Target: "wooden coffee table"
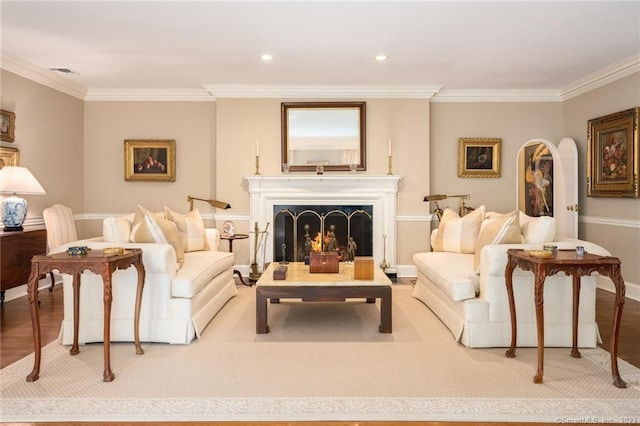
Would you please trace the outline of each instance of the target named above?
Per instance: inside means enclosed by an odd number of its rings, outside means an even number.
[[[380,319],[379,332],[384,333],[392,333],[392,300],[391,281],[378,266],[374,264],[374,278],[370,280],[355,280],[353,264],[347,263],[340,263],[338,273],[309,273],[309,266],[299,262],[289,263],[286,280],[273,280],[273,271],[279,264],[273,261],[264,272],[256,284],[256,334],[264,334],[269,332],[269,327],[267,321],[267,300],[278,300],[284,298],[292,298],[317,301],[335,301],[350,298],[363,298],[372,304],[377,297],[381,300],[380,309]]]

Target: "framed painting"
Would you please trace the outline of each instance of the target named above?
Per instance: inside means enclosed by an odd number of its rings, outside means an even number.
[[[587,197],[634,198],[639,198],[639,138],[638,119],[640,107],[630,109],[593,119],[588,121],[587,146]]]
[[[549,216],[554,216],[554,159],[551,145],[547,141],[537,140],[529,142],[522,147],[518,156],[518,209],[523,212],[532,217]]]
[[[15,142],[15,114],[12,112],[4,110],[0,110],[0,140],[7,142]]]
[[[175,161],[176,155],[175,140],[124,140],[125,174],[125,181],[164,182],[174,182],[176,178],[176,165]]]
[[[502,140],[499,138],[459,138],[458,143],[458,177],[497,178],[501,176],[501,146]]]
[[[19,150],[15,148],[4,147],[0,147],[0,169],[6,166],[19,166]]]

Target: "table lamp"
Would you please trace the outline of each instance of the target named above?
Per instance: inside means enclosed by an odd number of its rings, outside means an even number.
[[[0,171],[0,194],[13,194],[9,197],[5,198],[2,202],[2,218],[4,226],[4,231],[19,231],[23,230],[23,224],[26,218],[27,212],[27,201],[15,194],[28,195],[39,195],[46,194],[45,190],[31,173],[28,168],[20,166],[5,166]]]

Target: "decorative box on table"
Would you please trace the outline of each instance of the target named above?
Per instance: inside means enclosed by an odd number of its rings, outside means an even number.
[[[309,273],[339,273],[339,257],[337,253],[331,252],[311,252],[310,255],[310,264]]]
[[[354,257],[354,279],[359,280],[373,280],[374,276],[374,264],[373,257]]]
[[[288,266],[286,265],[281,264],[276,267],[273,272],[273,279],[276,280],[285,280],[286,278]]]

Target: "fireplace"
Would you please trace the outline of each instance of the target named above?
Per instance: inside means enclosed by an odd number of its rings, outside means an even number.
[[[256,223],[261,233],[250,232],[251,262],[256,261],[261,272],[265,263],[282,260],[282,244],[285,243],[285,256],[288,261],[299,260],[300,249],[299,233],[305,234],[305,222],[301,222],[299,213],[305,210],[315,210],[325,217],[323,229],[319,218],[314,228],[313,223],[309,223],[309,234],[312,239],[321,231],[324,236],[335,224],[335,233],[354,233],[361,230],[367,230],[370,236],[358,245],[357,256],[373,256],[375,262],[379,264],[385,261],[394,269],[396,258],[396,208],[398,184],[402,176],[390,175],[331,174],[333,175],[292,175],[270,176],[255,175],[245,177],[250,195],[250,228],[253,232]],[[352,216],[352,226],[346,231],[338,230],[337,215],[348,215],[358,210],[365,211]],[[294,243],[293,216],[288,213],[276,214],[287,207],[298,216]],[[280,226],[277,221],[290,222],[289,236],[276,229]],[[344,245],[344,235],[341,240],[337,235],[337,245]],[[258,248],[256,260],[253,254],[256,243]],[[338,209],[343,213],[328,213]],[[368,225],[364,217],[370,217]],[[302,242],[302,252],[304,252],[304,242]]]
[[[300,262],[308,261],[309,252],[330,252],[337,253],[340,261],[353,260],[352,256],[373,256],[373,222],[373,205],[355,205],[351,206],[335,205],[275,205],[274,209],[273,232],[273,249],[275,260]]]

